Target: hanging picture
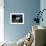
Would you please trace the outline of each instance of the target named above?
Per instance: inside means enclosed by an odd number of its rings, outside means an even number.
[[[24,13],[10,13],[10,24],[24,24]]]

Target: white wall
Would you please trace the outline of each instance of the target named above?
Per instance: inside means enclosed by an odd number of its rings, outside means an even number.
[[[3,9],[4,5],[4,1],[2,0],[0,0],[0,42],[4,41],[4,7]]]
[[[44,9],[46,9],[46,0],[40,0],[40,7],[41,11]],[[41,25],[46,26],[46,11],[44,11],[42,16],[44,20],[42,21],[44,22],[40,21],[40,23]]]

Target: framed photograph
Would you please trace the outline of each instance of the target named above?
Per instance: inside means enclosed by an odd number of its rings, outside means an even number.
[[[24,24],[24,13],[10,13],[10,24]]]

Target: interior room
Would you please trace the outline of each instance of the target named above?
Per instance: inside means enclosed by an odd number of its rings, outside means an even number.
[[[0,46],[46,46],[46,0],[0,0]]]

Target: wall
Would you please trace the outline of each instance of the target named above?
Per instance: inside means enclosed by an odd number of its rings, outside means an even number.
[[[3,1],[5,0],[0,0],[0,42],[4,41],[4,7],[3,9],[4,5],[4,2]]]
[[[43,23],[41,20],[40,25],[41,25],[46,27],[46,10],[43,12],[42,18],[43,16]],[[46,0],[41,0],[40,3],[40,7],[41,11],[44,9],[46,9],[46,4]]]
[[[40,0],[4,0],[4,32],[5,40],[10,41],[17,41],[21,38],[25,36],[30,30],[31,32],[32,24],[34,24],[33,21],[34,17],[38,16],[36,14],[34,14],[40,10]],[[11,12],[18,13],[24,13],[24,24],[16,25],[18,24],[13,25],[13,23],[11,26],[10,21],[10,14]]]
[[[40,25],[41,25],[45,27],[46,27],[46,12],[45,10],[42,16],[44,20],[42,21],[44,22],[40,21]],[[46,0],[41,0],[40,3],[40,10],[46,9]],[[46,41],[45,39],[45,43],[46,45]],[[46,36],[46,35],[45,34],[45,36]]]

